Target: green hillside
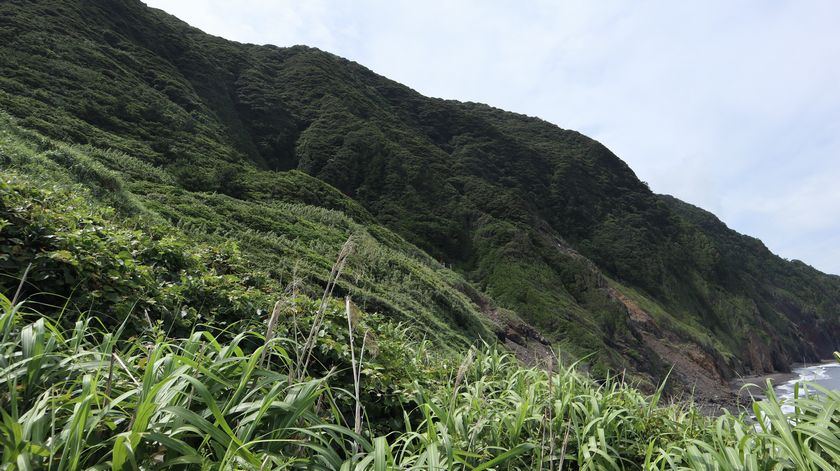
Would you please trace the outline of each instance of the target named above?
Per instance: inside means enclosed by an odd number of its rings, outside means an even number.
[[[257,321],[276,299],[291,291],[316,296],[329,281],[331,268],[345,243],[353,246],[333,295],[351,294],[364,309],[415,325],[419,333],[458,349],[480,338],[492,339],[500,326],[482,319],[479,306],[467,296],[483,299],[460,277],[393,233],[373,223],[367,213],[330,186],[297,171],[277,175],[270,182],[274,196],[267,202],[244,201],[215,193],[189,192],[173,184],[171,176],[117,151],[62,144],[16,126],[8,117],[0,117],[0,158],[9,175],[0,198],[2,291],[14,292],[25,269],[31,264],[22,295],[42,304],[60,305],[66,296],[75,309],[91,310],[114,326],[128,316],[134,325],[147,322],[140,312],[188,331],[194,322]],[[138,170],[147,180],[129,183],[105,164]],[[364,225],[347,216],[353,213]]]
[[[732,232],[713,217],[681,202],[652,193],[619,158],[598,142],[546,122],[481,105],[428,98],[352,62],[312,48],[244,45],[213,37],[134,0],[115,1],[11,1],[0,4],[0,106],[3,110],[2,167],[43,186],[80,184],[93,213],[107,211],[121,238],[174,236],[196,251],[193,267],[234,258],[235,269],[215,268],[218,277],[235,276],[238,288],[260,293],[261,300],[239,305],[188,291],[170,273],[186,269],[180,263],[133,259],[147,277],[151,294],[178,291],[167,305],[145,306],[153,298],[129,286],[114,301],[98,287],[104,281],[56,280],[52,270],[68,264],[88,277],[87,268],[72,265],[78,255],[60,237],[36,246],[18,236],[4,238],[3,252],[17,257],[4,259],[3,291],[12,292],[29,259],[34,267],[27,294],[46,291],[105,312],[138,313],[144,307],[162,319],[184,303],[190,316],[202,315],[232,323],[271,307],[271,299],[291,286],[317,297],[345,240],[353,235],[355,249],[334,295],[350,294],[363,309],[401,322],[452,350],[477,341],[498,339],[530,360],[545,353],[548,344],[568,358],[585,358],[597,376],[625,368],[650,385],[656,384],[674,364],[676,383],[713,390],[734,375],[787,369],[792,362],[828,357],[840,338],[840,279],[774,256],[758,241]],[[6,231],[43,234],[26,217],[3,215]],[[49,228],[56,236],[79,228],[69,225]]]

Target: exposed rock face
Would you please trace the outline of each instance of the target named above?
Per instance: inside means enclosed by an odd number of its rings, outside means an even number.
[[[791,358],[785,357],[778,360],[788,366],[791,362],[802,362],[815,359],[831,359],[834,352],[840,350],[840,327],[837,323],[828,321],[811,312],[807,312],[794,308],[786,313],[791,322],[796,325],[802,348],[798,353],[799,358]]]
[[[646,347],[652,350],[667,364],[673,367],[672,374],[678,383],[696,391],[700,397],[711,398],[728,394],[728,376],[732,373],[722,360],[696,343],[673,334],[660,328],[652,316],[631,299],[614,288],[608,288],[609,295],[625,306],[631,326],[641,337]]]
[[[534,327],[516,316],[514,312],[494,306],[488,298],[470,287],[464,285],[461,289],[479,308],[484,317],[489,321],[498,340],[514,353],[518,359],[527,365],[534,366],[550,367],[556,354],[551,348],[551,342],[547,339]]]

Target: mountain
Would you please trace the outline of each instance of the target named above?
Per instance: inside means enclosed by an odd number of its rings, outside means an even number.
[[[6,1],[0,7],[0,103],[4,141],[0,161],[4,168],[45,181],[82,184],[98,205],[115,208],[118,218],[186,234],[192,241],[212,247],[231,243],[242,257],[240,272],[259,271],[265,278],[260,287],[268,297],[299,277],[302,289],[316,292],[327,284],[330,267],[344,240],[353,234],[362,249],[335,294],[350,294],[368,310],[396,319],[448,346],[496,338],[532,361],[552,347],[570,358],[583,358],[597,376],[625,368],[645,383],[656,384],[674,366],[676,383],[712,392],[733,375],[786,370],[792,362],[828,358],[840,338],[840,278],[773,255],[759,240],[733,232],[711,214],[676,199],[653,193],[625,163],[599,142],[544,121],[478,104],[429,98],[347,60],[313,48],[246,45],[207,35],[167,14],[132,0],[80,0],[76,1]],[[71,294],[75,285],[42,275],[51,282],[31,289]],[[254,305],[236,309],[216,309],[213,314],[219,320],[253,315]],[[0,265],[7,274],[19,277],[24,257]],[[31,250],[36,274],[55,269]],[[109,300],[93,295],[85,303],[106,305]],[[2,290],[13,291],[14,278],[3,278]]]

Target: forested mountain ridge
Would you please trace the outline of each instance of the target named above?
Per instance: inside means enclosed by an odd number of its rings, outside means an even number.
[[[354,63],[312,48],[245,45],[210,36],[138,1],[79,1],[63,2],[6,1],[0,7],[0,107],[12,117],[6,126],[14,134],[30,129],[54,141],[89,146],[65,152],[35,146],[32,151],[58,166],[41,178],[58,178],[62,167],[106,203],[130,215],[146,211],[170,225],[203,224],[193,235],[211,244],[226,239],[238,241],[243,257],[278,283],[291,277],[298,261],[317,286],[328,271],[327,247],[336,252],[347,234],[364,231],[372,240],[365,274],[344,286],[346,292],[366,298],[370,309],[402,319],[417,318],[420,330],[432,319],[443,319],[445,343],[495,335],[506,340],[534,327],[546,341],[573,358],[591,354],[597,371],[628,368],[655,383],[675,363],[677,377],[687,384],[700,380],[716,384],[738,373],[785,370],[791,362],[829,357],[840,335],[840,279],[775,256],[757,240],[733,232],[710,214],[674,199],[654,194],[604,144],[540,120],[476,104],[428,98]],[[101,171],[116,175],[135,205],[121,205],[88,173],[76,172],[83,154]],[[38,165],[5,155],[2,164],[31,174]],[[312,222],[313,207],[332,211]],[[399,265],[405,276],[393,283],[391,270]],[[393,293],[417,282],[422,288]],[[382,258],[380,244],[391,254]]]

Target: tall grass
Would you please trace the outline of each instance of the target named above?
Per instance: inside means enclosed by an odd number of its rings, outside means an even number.
[[[80,320],[71,332],[62,332],[43,316],[30,323],[3,297],[4,311],[0,323],[4,327],[2,387],[4,461],[14,468],[79,469],[108,462],[113,469],[213,464],[220,469],[273,467],[296,462],[303,449],[321,444],[316,440],[308,440],[296,429],[325,424],[312,407],[325,390],[324,378],[290,383],[287,374],[256,367],[263,349],[268,350],[270,361],[288,368],[289,357],[277,341],[257,348],[255,352],[245,352],[240,345],[258,334],[244,332],[223,345],[210,333],[202,330],[185,339],[170,342],[159,337],[121,341],[118,333],[90,334],[90,319]],[[343,433],[342,429],[324,429],[316,438]]]
[[[840,392],[830,391],[795,397],[793,414],[783,414],[781,400],[772,394],[754,406],[758,422],[750,422],[747,415],[706,418],[690,405],[663,406],[616,377],[598,384],[569,366],[550,371],[522,366],[508,354],[490,346],[472,349],[459,361],[453,361],[450,379],[439,381],[408,380],[411,397],[404,401],[403,427],[385,431],[363,419],[358,384],[366,380],[361,347],[353,365],[353,403],[349,408],[335,399],[348,384],[338,384],[336,369],[316,378],[289,373],[302,371],[297,356],[304,346],[282,336],[252,331],[217,333],[198,329],[186,338],[171,339],[154,329],[136,338],[98,328],[95,320],[81,316],[72,328],[63,329],[47,318],[0,295],[0,434],[3,469],[220,469],[384,469],[429,470],[541,469],[758,470],[780,469],[831,470],[840,460]],[[415,355],[421,360],[434,345],[419,343]],[[351,339],[355,329],[348,301],[344,302]]]

